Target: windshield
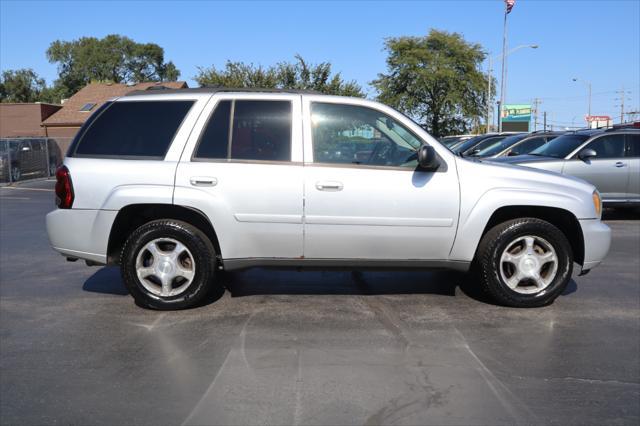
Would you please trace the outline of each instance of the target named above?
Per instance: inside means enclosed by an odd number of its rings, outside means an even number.
[[[589,135],[575,134],[566,134],[560,136],[532,151],[529,155],[545,156],[557,158],[564,158],[589,138]]]
[[[523,134],[521,135],[513,135],[499,141],[492,140],[492,143],[480,149],[478,153],[474,155],[480,157],[491,156],[499,153],[525,138],[528,134]]]
[[[448,136],[440,139],[440,142],[444,145],[448,147],[452,146],[454,144],[460,140],[462,138],[459,136]]]
[[[480,135],[467,140],[462,142],[457,145],[452,147],[451,150],[456,153],[464,152],[465,151],[474,146],[480,141],[486,138],[488,136],[486,135]]]

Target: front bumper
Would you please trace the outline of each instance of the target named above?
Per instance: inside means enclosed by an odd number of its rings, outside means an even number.
[[[53,249],[65,256],[83,259],[104,264],[107,260],[107,254],[108,240],[112,225],[118,212],[109,210],[62,209],[58,209],[49,213],[46,217],[46,227],[50,243]]]
[[[601,263],[609,252],[611,241],[611,229],[605,224],[598,219],[585,219],[579,220],[583,234],[584,246],[584,262],[581,270],[589,270]]]

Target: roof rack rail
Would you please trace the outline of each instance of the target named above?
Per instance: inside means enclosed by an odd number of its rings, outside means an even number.
[[[215,86],[205,86],[197,88],[186,88],[178,89],[168,88],[165,86],[160,85],[156,86],[151,86],[144,90],[138,90],[127,93],[125,96],[133,96],[145,94],[152,94],[149,92],[159,92],[160,94],[179,93],[227,93],[231,92],[246,93],[276,93],[299,94],[308,94],[321,95],[324,93],[313,90],[305,89],[264,88],[235,88]]]

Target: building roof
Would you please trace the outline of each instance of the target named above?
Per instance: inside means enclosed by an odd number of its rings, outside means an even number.
[[[88,117],[98,108],[109,99],[123,96],[131,92],[140,91],[144,91],[152,87],[165,87],[169,89],[182,89],[187,87],[187,83],[183,81],[175,82],[148,82],[131,85],[111,83],[92,83],[84,87],[65,102],[60,110],[42,122],[42,126],[81,126]]]
[[[58,105],[43,103],[0,103],[0,137],[4,138],[13,137],[40,137],[45,136],[45,132],[41,125],[42,121],[46,119],[63,107]]]

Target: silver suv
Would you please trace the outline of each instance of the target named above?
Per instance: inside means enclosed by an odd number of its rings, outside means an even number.
[[[159,309],[178,309],[198,305],[210,290],[222,287],[217,275],[221,271],[259,266],[379,268],[447,268],[465,271],[473,269],[478,284],[501,305],[531,307],[551,303],[564,289],[571,277],[574,261],[586,272],[604,260],[610,246],[610,229],[600,221],[601,199],[593,186],[581,180],[521,167],[490,164],[458,157],[404,115],[386,106],[369,100],[284,91],[230,91],[207,89],[142,91],[110,101],[93,114],[77,135],[57,176],[56,192],[58,209],[47,215],[47,227],[52,247],[70,259],[84,258],[89,264],[120,264],[124,283],[139,305]]]

